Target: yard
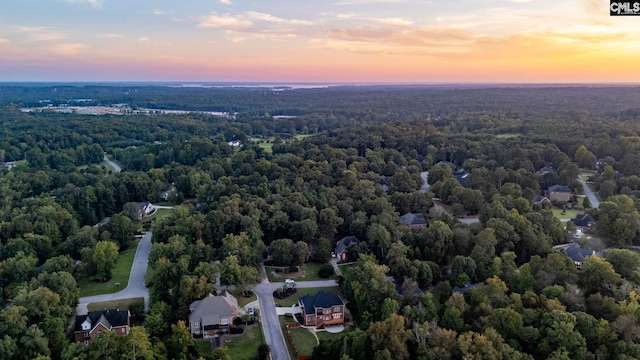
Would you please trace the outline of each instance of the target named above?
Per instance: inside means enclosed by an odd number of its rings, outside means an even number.
[[[555,217],[559,219],[569,219],[574,218],[579,214],[585,213],[584,212],[584,210],[577,210],[569,209],[565,210],[557,208],[551,208],[552,212]]]
[[[318,345],[318,341],[316,337],[311,330],[304,328],[296,327],[298,328],[290,328],[289,330],[291,334],[292,339],[298,351],[298,355],[311,355],[314,348]]]
[[[144,298],[140,297],[141,298],[135,298],[119,300],[100,302],[91,303],[87,305],[89,311],[94,311],[108,309],[113,309],[128,310],[131,304],[139,301],[144,302]]]
[[[315,295],[318,291],[323,290],[336,293],[340,296],[339,289],[336,285],[335,287],[306,288],[297,288],[295,294],[287,298],[283,299],[277,299],[276,301],[277,305],[285,307],[289,307],[294,305],[298,303],[298,299],[304,296],[309,295]]]
[[[245,306],[249,303],[257,300],[257,297],[255,293],[251,292],[250,296],[244,296],[241,291],[236,291],[238,290],[229,292],[237,299],[239,307],[243,308]]]
[[[234,335],[228,338],[227,339],[226,345],[229,349],[229,351],[232,360],[248,360],[256,359],[258,355],[258,347],[264,342],[261,327],[258,322],[256,325],[245,328],[245,333],[238,335]]]
[[[264,149],[264,151],[268,153],[272,153],[273,143],[271,142],[262,142],[258,143],[258,145],[260,148]]]
[[[102,294],[108,294],[117,292],[124,289],[128,284],[129,277],[136,251],[138,240],[137,240],[131,244],[127,250],[120,252],[117,263],[112,272],[112,278],[106,282],[101,282],[97,277],[85,278],[78,281],[79,292],[79,296],[83,297]]]
[[[315,263],[307,263],[302,266],[300,271],[292,273],[285,273],[277,272],[276,274],[276,270],[282,267],[265,266],[265,269],[270,282],[276,283],[280,282],[284,283],[285,279],[290,278],[299,281],[305,281],[326,280],[319,277],[318,272],[320,268],[323,264]]]

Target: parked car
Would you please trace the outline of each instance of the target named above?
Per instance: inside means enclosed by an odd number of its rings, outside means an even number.
[[[254,316],[255,315],[255,311],[253,307],[249,307],[247,312],[250,316]]]
[[[292,279],[286,279],[285,282],[285,284],[290,285],[294,284],[294,280]]]

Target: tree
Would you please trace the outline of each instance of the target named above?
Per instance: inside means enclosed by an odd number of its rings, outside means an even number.
[[[171,308],[165,302],[161,301],[155,301],[151,307],[149,312],[145,318],[145,328],[149,333],[153,337],[160,337],[164,335],[169,328],[169,320],[171,316]]]
[[[181,360],[186,360],[190,359],[189,354],[190,349],[194,344],[194,340],[188,328],[183,320],[179,320],[177,324],[171,325],[172,333],[171,337],[167,340],[167,349],[169,354],[172,359]]]
[[[374,351],[376,358],[380,357],[379,353],[384,352],[394,355],[388,359],[394,359],[399,360],[408,359],[410,356],[406,342],[411,336],[410,332],[404,329],[404,319],[401,315],[391,314],[387,319],[381,322],[372,323],[368,331],[371,341],[371,345]]]
[[[258,360],[266,360],[269,358],[270,348],[267,344],[263,343],[259,345],[258,350]]]
[[[428,259],[439,264],[443,263],[444,260],[452,249],[453,243],[453,233],[449,225],[442,221],[436,219],[425,231],[426,238],[430,240],[425,249],[428,254]]]
[[[299,241],[294,244],[292,249],[293,255],[293,264],[299,266],[300,266],[309,260],[311,253],[309,247],[307,243],[303,241]]]
[[[129,241],[133,239],[135,232],[135,227],[132,220],[128,217],[120,214],[114,214],[110,219],[110,221],[106,224],[105,229],[111,233],[113,240],[117,241],[120,247],[120,248],[124,248]]]
[[[620,274],[623,277],[637,283],[640,282],[640,273],[637,268],[640,267],[640,255],[636,252],[626,249],[611,249],[606,254],[606,259],[613,267],[616,273]]]
[[[590,201],[588,196],[585,196],[583,199],[582,206],[586,209],[588,209],[592,207],[591,201]]]
[[[595,155],[588,150],[586,148],[583,144],[575,151],[574,159],[580,168],[592,169],[595,167],[596,159]]]
[[[592,255],[585,259],[580,275],[580,284],[581,284],[586,296],[599,292],[608,295],[612,295],[616,287],[622,284],[622,279],[619,274],[616,273],[612,265],[596,255]]]
[[[229,348],[226,346],[222,346],[224,347],[219,347],[214,350],[213,353],[213,359],[216,360],[231,360],[231,356],[229,352]]]
[[[293,254],[292,249],[293,245],[293,241],[289,239],[280,239],[272,242],[270,246],[274,265],[279,266],[290,266],[293,262]]]
[[[131,350],[131,359],[134,360],[140,359],[147,360],[152,360],[154,356],[152,345],[144,328],[137,326],[132,326],[126,340]]]
[[[391,245],[391,235],[387,229],[382,225],[377,223],[373,223],[367,228],[366,235],[368,242],[377,248],[381,257],[384,257],[386,249]]]
[[[116,244],[110,241],[99,241],[96,246],[92,256],[92,260],[96,268],[97,275],[101,277],[104,282],[112,278],[112,270],[117,263],[118,257],[118,248]]]

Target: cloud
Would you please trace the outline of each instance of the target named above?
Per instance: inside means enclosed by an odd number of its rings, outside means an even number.
[[[34,42],[49,41],[65,39],[67,37],[65,34],[57,33],[33,33],[35,34],[30,34],[25,41],[28,42]]]
[[[0,44],[3,44],[10,43],[10,40],[4,38],[0,38]]]
[[[371,18],[371,20],[381,24],[395,26],[409,26],[413,25],[413,21],[407,20],[400,18]]]
[[[313,25],[314,23],[310,21],[294,19],[285,19],[274,16],[269,14],[249,11],[245,13],[246,16],[253,19],[273,23],[295,25],[305,25],[303,26]]]
[[[59,44],[49,47],[49,50],[53,53],[64,56],[74,56],[79,54],[88,47],[84,44],[80,43],[66,43],[64,44]]]
[[[119,34],[110,33],[106,33],[108,34],[104,34],[100,36],[104,38],[108,38],[117,39],[123,38],[125,37]]]
[[[149,42],[150,40],[151,39],[145,36],[142,37],[138,38],[138,42],[145,43]]]
[[[95,8],[102,8],[103,2],[103,0],[64,0],[68,3],[75,4],[87,4]]]
[[[220,2],[220,3],[224,4],[229,5],[231,4],[231,0],[219,0]]]
[[[167,12],[163,10],[158,9],[154,9],[152,12],[154,15],[159,16],[166,14]]]
[[[199,27],[208,27],[221,28],[233,30],[238,30],[247,29],[253,26],[253,22],[241,16],[234,16],[227,14],[223,15],[219,15],[216,13],[214,13],[201,20]]]
[[[313,22],[305,20],[281,18],[267,13],[248,11],[237,14],[219,14],[215,12],[204,18],[199,19],[198,27],[203,28],[217,28],[229,31],[236,32],[260,34],[277,33],[294,33],[297,31],[291,27],[307,27],[313,25]],[[244,40],[246,36],[240,37]]]

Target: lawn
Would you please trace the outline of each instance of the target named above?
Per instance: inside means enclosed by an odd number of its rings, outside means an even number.
[[[345,276],[348,269],[352,267],[356,263],[351,263],[347,264],[339,264],[338,267],[339,268],[342,275],[343,276]]]
[[[89,311],[94,311],[108,309],[113,309],[128,310],[131,304],[135,302],[140,301],[144,302],[144,298],[140,297],[141,298],[136,298],[117,300],[91,303],[87,305]]]
[[[117,263],[112,272],[112,277],[108,282],[93,281],[95,278],[85,278],[78,281],[79,292],[79,296],[83,297],[95,295],[114,293],[124,289],[127,285],[137,246],[139,240],[137,240],[131,244],[127,250],[120,252]]]
[[[314,348],[318,345],[318,341],[314,335],[309,329],[303,328],[297,327],[299,328],[289,328],[293,341],[295,344],[299,355],[311,355]]]
[[[566,213],[562,214],[563,210],[561,209],[555,208],[550,209],[552,210],[554,216],[559,219],[565,219],[574,218],[579,214],[585,213],[584,212],[584,210],[574,210],[572,209],[564,210],[565,212]]]
[[[194,345],[198,355],[205,359],[211,359],[212,357],[212,350],[210,341],[206,340],[196,340]]]
[[[266,152],[268,153],[272,153],[273,143],[271,142],[261,142],[257,145],[260,147]]]
[[[237,299],[239,307],[244,308],[247,304],[256,300],[257,300],[257,298],[256,294],[252,292],[250,296],[246,297],[247,296],[243,296],[242,291],[230,291],[231,294]]]
[[[229,352],[232,360],[248,360],[256,359],[258,355],[258,347],[264,342],[261,327],[258,323],[257,325],[245,328],[245,332],[243,334],[237,335],[227,338],[226,346],[229,348]]]
[[[281,282],[288,278],[294,279],[299,281],[303,281],[326,280],[318,277],[318,272],[320,268],[323,264],[315,263],[307,263],[302,266],[302,270],[297,272],[291,273],[280,273],[274,274],[275,269],[280,267],[265,266],[265,269],[270,282],[276,283]]]
[[[502,139],[514,138],[519,137],[523,135],[519,133],[504,133],[502,134],[496,134],[495,137],[501,139]]]
[[[288,298],[282,299],[275,299],[276,303],[280,306],[287,307],[293,306],[293,305],[298,303],[298,299],[306,295],[315,295],[318,291],[323,290],[336,293],[340,296],[339,289],[336,285],[335,287],[306,288],[298,288],[296,293]]]
[[[326,331],[317,331],[316,333],[316,337],[317,335],[319,341],[326,340],[332,340],[338,338],[336,337],[340,338],[342,335],[342,333],[336,334],[330,333]]]

